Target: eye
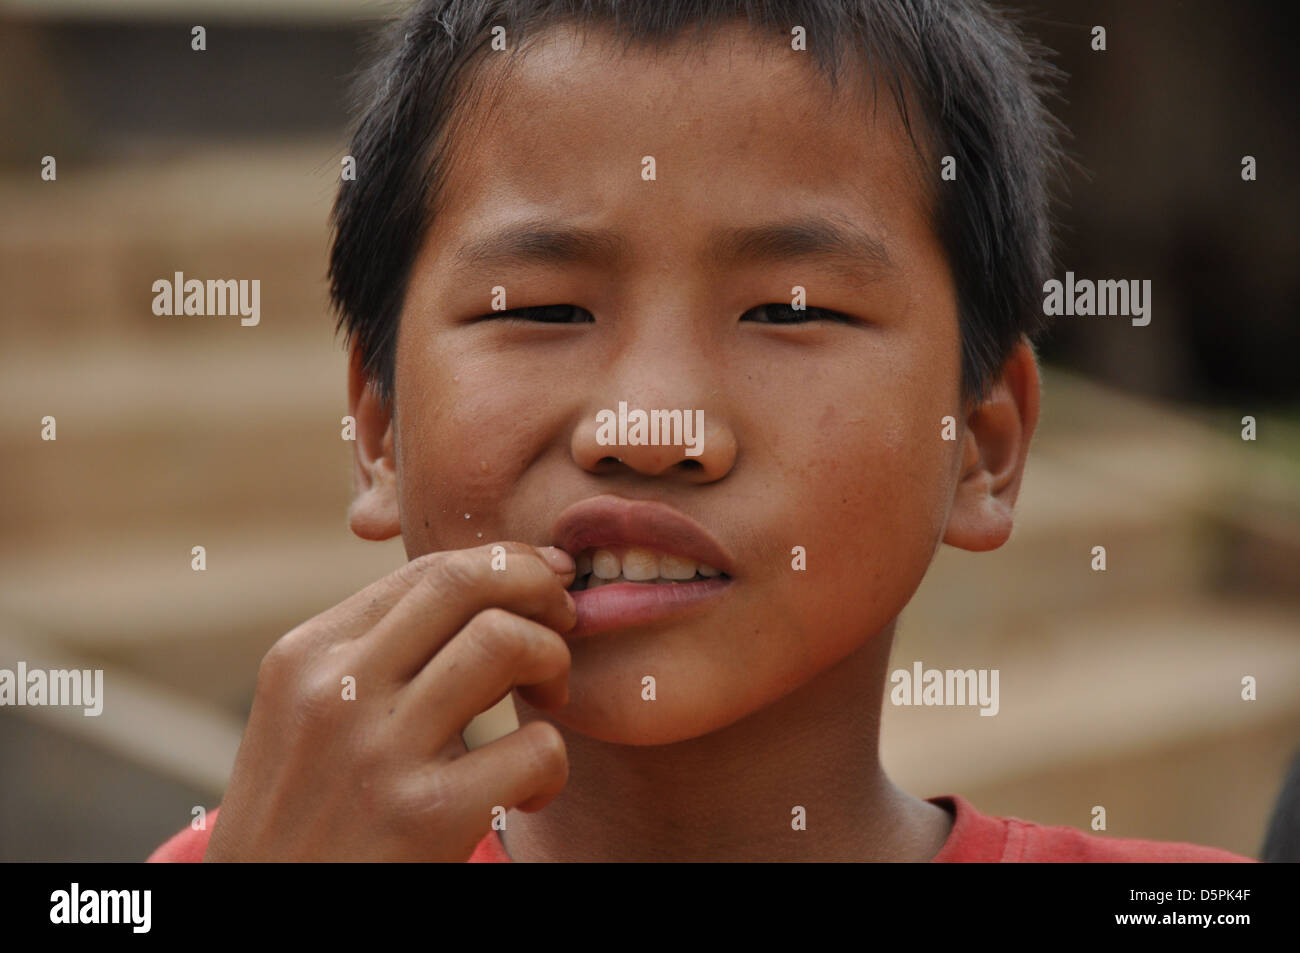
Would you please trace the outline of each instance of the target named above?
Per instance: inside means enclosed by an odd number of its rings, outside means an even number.
[[[747,315],[758,315],[758,317],[749,319],[756,323],[779,324],[796,324],[824,320],[846,323],[853,320],[849,316],[822,308],[812,307],[797,310],[790,304],[767,303],[751,309],[742,316],[743,321]]]
[[[591,323],[595,318],[586,310],[572,305],[558,304],[556,305],[536,306],[491,312],[482,316],[482,320],[503,319],[548,323]]]

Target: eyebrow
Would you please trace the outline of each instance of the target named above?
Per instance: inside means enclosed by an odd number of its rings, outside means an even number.
[[[724,267],[740,262],[759,263],[776,263],[786,261],[822,261],[852,280],[862,280],[872,273],[894,270],[894,265],[885,242],[869,232],[847,222],[841,224],[822,218],[803,218],[716,232],[710,243],[710,255],[714,264]]]
[[[457,252],[455,258],[458,265],[465,268],[493,269],[533,264],[547,265],[584,263],[609,265],[628,251],[628,242],[620,233],[610,230],[556,226],[543,222],[530,221],[507,226],[486,236],[465,244]]]
[[[881,239],[851,223],[837,223],[817,216],[718,230],[711,234],[705,254],[705,262],[721,269],[741,263],[770,264],[785,261],[822,261],[851,279],[862,280],[872,273],[895,268],[886,245]],[[626,255],[631,247],[625,236],[614,230],[561,226],[539,220],[512,224],[461,246],[454,257],[458,266],[467,269],[500,269],[513,266],[582,264],[610,266]]]

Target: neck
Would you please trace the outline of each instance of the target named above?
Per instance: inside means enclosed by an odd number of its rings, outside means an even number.
[[[517,861],[928,861],[938,852],[952,825],[948,813],[895,787],[882,770],[878,755],[880,709],[894,624],[791,694],[723,729],[679,743],[655,746],[629,746],[597,741],[556,724],[566,741],[570,771],[565,791],[535,815],[512,810],[502,835],[508,854]],[[546,716],[517,698],[521,723]],[[804,808],[806,830],[793,829],[796,806]]]

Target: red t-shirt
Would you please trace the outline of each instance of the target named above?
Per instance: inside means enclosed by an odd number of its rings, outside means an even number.
[[[955,794],[927,799],[955,816],[954,826],[938,854],[932,860],[937,863],[992,862],[1254,862],[1250,859],[1221,849],[1184,843],[1114,838],[1087,833],[1065,826],[1045,826],[1011,817],[993,817],[979,813],[967,800]],[[148,858],[148,862],[201,862],[219,808],[207,813],[208,829],[197,831],[187,827],[158,847]],[[491,830],[478,844],[468,862],[511,862],[497,833]]]

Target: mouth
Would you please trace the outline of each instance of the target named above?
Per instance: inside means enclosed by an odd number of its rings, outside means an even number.
[[[713,579],[730,580],[730,576],[716,568],[688,557],[638,546],[610,546],[585,548],[575,556],[576,569],[574,582],[568,589],[572,592],[579,592],[621,582],[649,585],[681,585]]]
[[[580,636],[679,619],[685,615],[705,611],[732,588],[736,565],[730,554],[707,530],[675,507],[659,502],[603,495],[578,502],[565,510],[553,526],[552,541],[575,558],[575,579],[569,589],[574,595],[578,620],[568,636]]]

